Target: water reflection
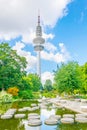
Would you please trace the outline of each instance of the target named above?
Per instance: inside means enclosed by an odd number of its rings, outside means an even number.
[[[51,115],[54,115],[55,113],[55,109],[48,110],[46,109],[41,109],[41,117],[47,118]]]
[[[28,121],[27,120],[23,120],[23,125],[24,123],[25,130],[41,130],[41,126],[37,126],[33,127],[28,125]]]
[[[25,125],[25,130],[41,130],[41,126],[32,127],[27,125]]]
[[[55,130],[57,126],[49,126],[44,124],[44,120],[48,118],[49,118],[50,115],[54,115],[55,113],[55,109],[48,110],[46,109],[41,109],[40,113],[42,124],[41,126],[32,127],[28,125],[28,121],[27,120],[23,120],[23,125],[24,123],[25,130]]]
[[[26,119],[14,119],[14,118],[7,120],[8,119],[4,120],[0,119],[0,130],[87,130],[87,124],[85,124],[75,123],[71,125],[66,124],[68,125],[63,124],[59,123],[61,124],[50,126],[51,125],[45,125],[44,123],[45,119],[49,118],[50,115],[55,115],[53,114],[62,115],[66,113],[67,114],[73,113],[71,111],[64,109],[59,109],[57,108],[53,105],[52,107],[48,106],[47,109],[41,109],[37,111],[32,112],[34,113],[34,112],[39,114],[40,113],[42,124],[41,126],[32,127],[28,125],[28,120],[27,116],[29,113],[30,112],[25,112],[26,116]],[[18,108],[16,107],[20,108],[20,107],[22,108],[23,106],[27,106],[25,107],[29,106],[29,103],[31,102],[25,102],[17,103],[16,101],[16,105],[14,102],[14,106],[13,104],[12,108]],[[10,108],[10,105],[8,104],[1,105],[3,104],[0,105],[0,110],[4,112],[5,111]],[[18,105],[20,106],[17,106]],[[51,109],[52,108],[54,109]]]
[[[55,115],[56,111],[56,109],[49,109],[51,110],[47,109],[41,109],[41,120],[43,121],[43,125],[41,126],[41,130],[55,130],[57,126],[56,125],[54,126],[50,125],[52,126],[48,125],[45,125],[44,122],[45,119],[49,118],[50,115]]]

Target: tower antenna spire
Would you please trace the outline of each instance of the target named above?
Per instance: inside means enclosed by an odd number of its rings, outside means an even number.
[[[40,25],[40,10],[38,8],[38,25]]]

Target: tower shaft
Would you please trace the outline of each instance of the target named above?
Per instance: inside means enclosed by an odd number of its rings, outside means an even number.
[[[39,50],[37,53],[37,73],[39,76],[41,80],[41,55]]]

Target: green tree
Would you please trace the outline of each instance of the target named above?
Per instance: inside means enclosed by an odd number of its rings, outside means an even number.
[[[27,62],[26,61],[24,57],[19,57],[21,56],[17,55],[16,51],[12,50],[10,46],[6,43],[1,43],[0,46],[0,88],[2,89],[6,89],[11,86],[18,86],[20,84],[22,76],[25,75],[25,71],[24,70],[26,67]]]
[[[49,79],[48,78],[45,82],[44,87],[45,90],[50,91],[52,90],[52,81]]]
[[[82,88],[81,89],[83,93],[87,93],[87,62],[82,66],[80,67],[82,72],[82,78],[83,82],[82,83]]]
[[[70,62],[66,63],[68,64],[64,64],[62,63],[61,65],[55,73],[55,77],[54,80],[55,78],[55,83],[59,93],[63,93],[64,92],[68,94],[73,94],[74,92],[74,90],[80,89],[81,85],[82,85],[81,76],[81,75],[78,63],[76,62],[72,62],[74,61]]]
[[[38,74],[33,74],[31,73],[26,76],[24,77],[23,78],[26,83],[26,85],[27,89],[31,90],[36,92],[36,91],[40,90],[41,84],[40,78],[36,75]]]

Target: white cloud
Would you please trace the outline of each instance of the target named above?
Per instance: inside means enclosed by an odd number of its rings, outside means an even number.
[[[25,44],[20,42],[17,42],[15,46],[14,45],[12,49],[16,50],[18,55],[25,57],[27,62],[28,62],[26,70],[29,71],[32,69],[32,70],[37,69],[35,67],[37,62],[37,58],[35,56],[31,55],[31,53],[24,50]]]
[[[38,9],[40,9],[41,15],[41,23],[44,22],[43,25],[44,27],[48,26],[49,27],[54,27],[57,21],[68,13],[67,6],[72,0],[55,0],[55,3],[54,0],[36,0],[4,0],[0,0],[0,39],[4,39],[11,40],[9,39],[14,38],[20,35],[23,37],[23,42],[26,41],[30,40],[30,38],[33,36],[30,36],[31,32],[31,30],[35,31],[35,25],[37,21]],[[51,38],[53,36],[49,34]],[[28,38],[29,35],[29,39]]]
[[[69,53],[66,49],[66,48],[63,43],[59,43],[60,50],[58,53],[58,48],[54,47],[56,46],[52,46],[53,48],[53,50],[49,48],[49,49],[48,53],[47,51],[42,51],[41,54],[41,58],[45,60],[55,62],[56,63],[65,62],[69,60],[71,58]],[[21,42],[17,42],[13,48],[12,49],[16,50],[18,55],[25,57],[28,63],[27,66],[26,70],[29,72],[29,71],[33,72],[32,71],[36,72],[37,57],[32,55],[31,52],[24,50],[25,46],[25,44]],[[49,78],[53,80],[53,76],[52,73],[48,72],[46,72],[42,74],[43,79],[42,79],[44,83],[44,80],[47,78]],[[51,43],[50,44],[51,46]]]
[[[38,9],[40,9],[41,20],[41,24],[43,29],[43,37],[44,37],[46,42],[45,45],[45,50],[41,52],[42,58],[43,59],[50,61],[52,61],[58,63],[62,61],[67,61],[70,57],[70,56],[64,44],[59,44],[59,48],[52,44],[47,41],[48,39],[52,39],[56,36],[55,35],[51,33],[47,33],[46,35],[46,29],[50,28],[55,26],[58,20],[64,16],[67,15],[68,11],[67,6],[72,0],[55,0],[55,3],[54,0],[32,0],[0,0],[0,40],[10,40],[19,36],[21,36],[22,37],[21,42],[17,42],[13,48],[13,49],[17,50],[17,52],[20,56],[24,56],[26,59],[28,63],[27,68],[28,71],[35,68],[37,62],[37,58],[34,56],[33,56],[31,52],[27,52],[25,49],[24,51],[25,45],[24,43],[28,43],[32,44],[32,40],[35,36],[35,32],[37,21]],[[42,73],[42,77],[46,74],[47,76],[48,72],[43,75]],[[52,74],[50,73],[51,77],[52,76],[51,79],[53,78]],[[60,50],[60,51],[57,50],[61,49]]]
[[[52,82],[52,84],[54,80],[54,76],[53,73],[47,71],[43,73],[42,72],[41,78],[43,85],[47,79],[50,79]]]
[[[49,33],[51,34],[49,34],[43,33],[43,38],[45,38],[45,40],[52,39],[54,38],[54,34]]]
[[[30,32],[27,32],[23,33],[22,38],[22,40],[23,42],[32,44],[33,40],[33,39],[35,36],[34,37],[34,32],[31,28],[31,30],[28,31]]]
[[[44,46],[45,48],[45,49],[51,52],[55,52],[57,49],[58,48],[51,43],[47,42],[47,44],[46,42]]]
[[[63,43],[59,43],[59,50],[61,51],[58,51],[58,48],[55,48],[53,52],[49,47],[50,52],[42,51],[41,54],[42,59],[52,61],[57,63],[69,61],[68,60],[71,58],[70,55],[65,46]],[[53,47],[55,47],[54,45]]]

